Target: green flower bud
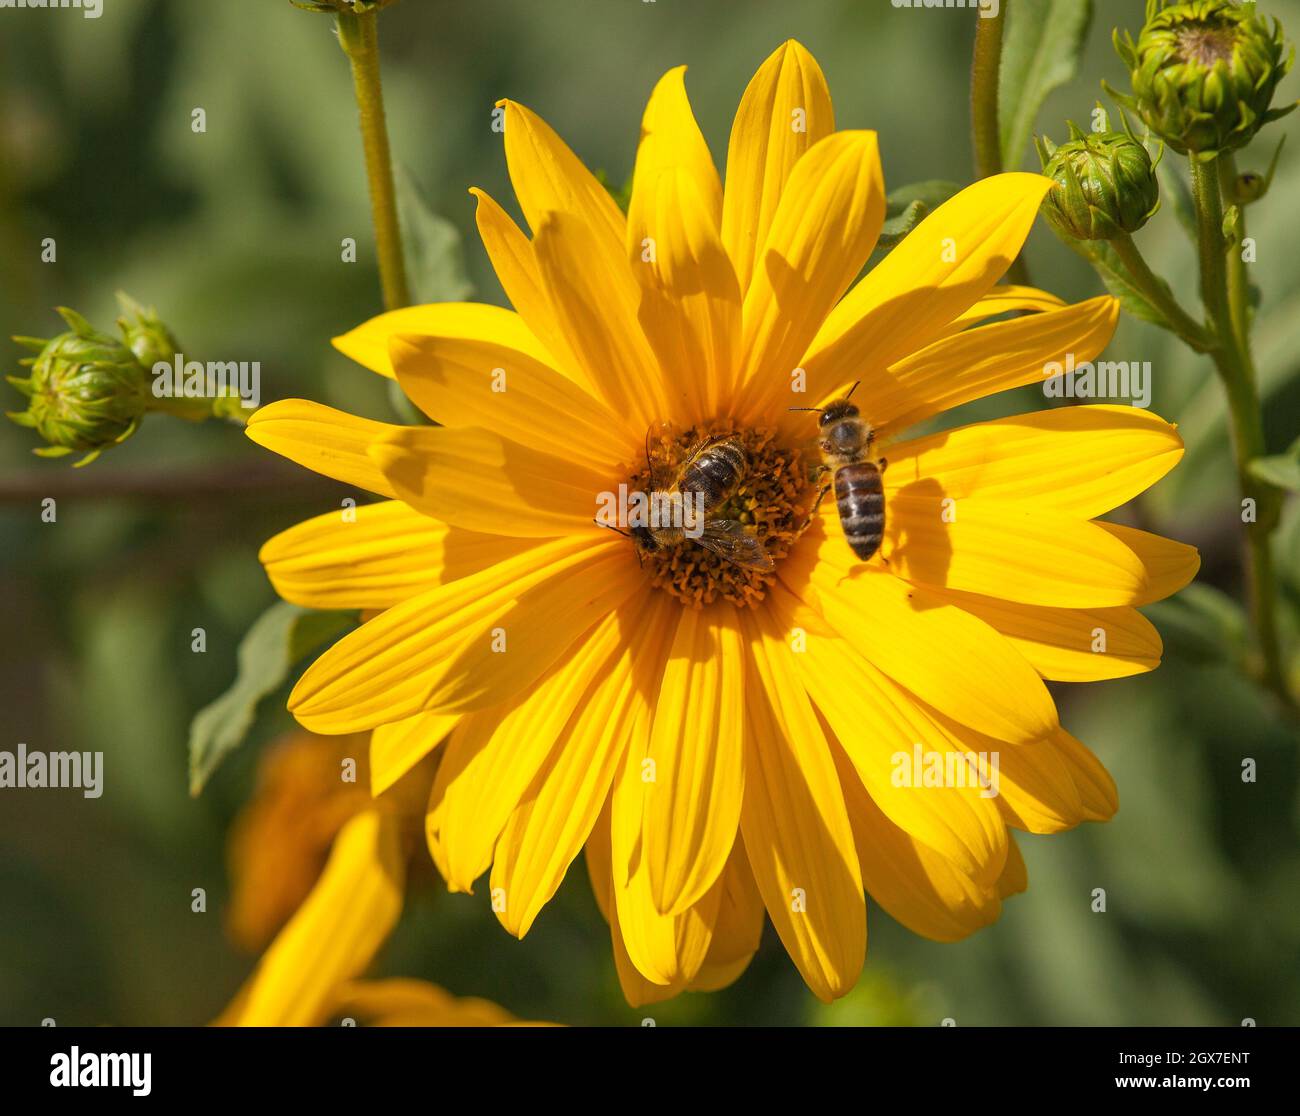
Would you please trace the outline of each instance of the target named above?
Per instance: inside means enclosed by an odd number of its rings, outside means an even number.
[[[150,377],[129,348],[112,337],[96,331],[85,318],[68,308],[58,309],[70,329],[43,344],[37,357],[21,362],[31,368],[30,378],[7,377],[29,400],[27,411],[8,414],[15,423],[35,429],[50,446],[34,451],[41,456],[63,456],[75,451],[87,451],[87,455],[79,464],[87,464],[104,449],[131,436],[150,403]],[[23,338],[19,342],[33,347],[33,339]]]
[[[1162,7],[1157,0],[1148,0],[1147,20],[1136,42],[1126,33],[1123,42],[1115,32],[1115,48],[1130,71],[1133,96],[1110,93],[1141,116],[1150,129],[1180,153],[1210,157],[1245,145],[1261,126],[1286,114],[1296,105],[1270,109],[1275,88],[1292,64],[1294,51],[1287,52],[1279,24],[1256,15],[1254,5],[1240,6],[1227,0],[1189,0]]]
[[[1055,181],[1044,200],[1041,213],[1061,236],[1079,240],[1109,240],[1140,229],[1159,207],[1159,187],[1153,163],[1143,144],[1126,132],[1083,133],[1070,121],[1070,140],[1056,148],[1046,139],[1038,145],[1044,173]]]
[[[125,343],[140,364],[146,369],[151,369],[159,362],[170,363],[180,348],[179,343],[164,323],[160,320],[152,307],[146,308],[120,290],[116,296],[124,313],[116,321]]]

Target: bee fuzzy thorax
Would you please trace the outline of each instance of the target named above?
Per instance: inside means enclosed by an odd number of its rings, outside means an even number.
[[[667,427],[654,428],[647,438],[645,462],[628,478],[628,488],[648,491],[666,485],[703,499],[710,534],[744,553],[743,560],[723,547],[711,549],[709,537],[696,541],[655,531],[655,538],[633,537],[641,562],[655,585],[696,609],[720,599],[751,607],[764,599],[775,562],[784,557],[805,527],[817,492],[801,450],[777,444],[771,429],[740,429],[724,420],[679,432]]]

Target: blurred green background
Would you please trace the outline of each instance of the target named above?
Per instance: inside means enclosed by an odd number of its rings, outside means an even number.
[[[250,967],[223,937],[224,834],[251,788],[258,750],[290,726],[281,692],[265,702],[253,736],[196,801],[186,793],[188,719],[232,682],[237,640],[273,597],[255,557],[266,536],[338,504],[344,489],[275,463],[232,428],[151,418],[136,437],[83,472],[32,457],[33,433],[6,425],[0,438],[1,748],[103,750],[107,785],[99,801],[69,790],[0,794],[0,1024],[194,1024],[211,1019]],[[1300,1024],[1300,765],[1296,738],[1223,660],[1231,650],[1162,619],[1167,661],[1153,676],[1056,689],[1065,725],[1098,752],[1120,784],[1121,812],[1111,824],[1022,842],[1032,884],[993,927],[956,946],[918,940],[872,906],[867,969],[852,996],[825,1008],[807,992],[769,927],[758,959],[732,989],[639,1010],[626,1006],[581,863],[523,944],[505,934],[480,898],[417,890],[379,968],[496,1000],[522,1016],[574,1023],[752,1023],[1165,1024]],[[394,418],[383,382],[334,353],[327,340],[380,310],[352,87],[328,17],[296,11],[284,0],[107,0],[101,20],[41,10],[0,12],[0,335],[57,333],[53,305],[68,304],[108,327],[118,287],[157,307],[196,358],[261,361],[263,401],[303,395],[376,418]],[[894,10],[886,0],[654,0],[404,0],[382,16],[385,79],[394,152],[461,235],[477,298],[503,300],[473,232],[472,184],[514,208],[491,106],[507,95],[541,112],[589,164],[621,183],[631,168],[641,108],[658,75],[685,61],[694,108],[721,166],[735,103],[758,63],[787,36],[806,43],[828,74],[839,126],[878,128],[887,183],[971,178],[967,88],[974,13]],[[1154,363],[1154,410],[1179,422],[1189,450],[1181,467],[1121,517],[1202,548],[1202,581],[1240,599],[1236,492],[1218,386],[1208,368],[1163,333],[1125,317],[1110,355]],[[1300,434],[1300,252],[1295,251],[1300,152],[1294,140],[1270,197],[1250,212],[1263,297],[1257,343],[1274,454]],[[1078,78],[1048,98],[1038,126],[1060,140],[1067,115],[1085,122],[1105,77],[1125,88],[1108,37],[1117,22],[1137,31],[1144,3],[1101,0]],[[1039,226],[1027,250],[1034,281],[1072,300],[1101,293],[1097,277]],[[1137,239],[1192,306],[1192,250],[1166,211]],[[1300,601],[1300,525],[1293,499],[1281,541],[1289,607]],[[1025,388],[965,410],[960,420],[1041,408],[1042,397]],[[1300,33],[1300,2],[1262,4]],[[1272,149],[1267,137],[1242,159],[1262,170]],[[339,262],[344,236],[362,245],[357,265]],[[58,497],[57,524],[40,522],[40,500]],[[208,889],[208,914],[190,913],[192,888]],[[57,239],[58,263],[40,263],[40,241]],[[194,627],[207,629],[207,654],[189,652]],[[1258,760],[1258,783],[1242,784],[1242,758]],[[190,131],[193,108],[206,109],[207,133]],[[1106,914],[1089,910],[1096,887],[1108,891]],[[5,340],[7,372],[24,355]],[[1300,93],[1292,74],[1278,100]]]

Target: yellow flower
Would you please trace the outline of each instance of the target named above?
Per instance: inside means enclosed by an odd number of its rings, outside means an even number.
[[[253,798],[235,819],[228,841],[228,863],[232,889],[226,917],[227,932],[236,946],[249,953],[261,951],[300,906],[322,872],[333,841],[347,820],[371,805],[366,768],[369,742],[364,734],[330,739],[298,731],[272,744],[259,761],[258,784]],[[351,760],[358,765],[357,783],[346,782],[340,777],[344,761]]]
[[[1115,787],[1100,763],[1062,727],[1044,680],[1088,681],[1152,670],[1162,647],[1137,608],[1181,588],[1198,567],[1193,548],[1096,519],[1156,482],[1183,452],[1173,427],[1133,407],[1065,407],[897,442],[902,429],[968,401],[1042,379],[1048,361],[1091,362],[1111,338],[1119,308],[1108,296],[1069,306],[1035,289],[995,287],[1026,237],[1050,180],[1021,172],[982,180],[940,207],[855,284],[881,229],[886,200],[874,132],[835,131],[829,91],[813,57],[791,41],[767,59],[747,88],[732,128],[724,188],[688,104],[680,67],[661,79],[644,114],[628,217],[555,133],[527,108],[504,101],[506,163],[532,238],[477,189],[481,238],[514,309],[447,303],[387,313],[335,341],[340,350],[399,385],[440,427],[394,427],[300,400],[275,403],[253,415],[248,436],[301,464],[384,497],[345,524],[335,512],[272,538],[261,557],[280,595],[307,606],[380,610],[308,668],[289,700],[302,725],[329,735],[373,728],[372,777],[382,790],[447,735],[425,818],[431,853],[452,890],[469,891],[489,866],[491,904],[507,930],[522,937],[584,846],[627,998],[636,1004],[734,981],[757,948],[765,911],[811,990],[827,1000],[855,983],[867,946],[864,890],[904,925],[932,939],[955,940],[996,919],[1002,899],[1026,886],[1024,865],[1008,828],[1046,834],[1114,813]],[[650,554],[592,523],[599,495],[646,484],[647,456],[670,464],[693,435],[726,430],[744,439],[751,472],[727,506],[774,558],[773,574],[740,568],[688,542]],[[823,403],[860,382],[852,399],[888,446],[885,541],[867,563],[846,546],[833,498],[808,520],[819,486],[807,476],[816,418],[788,408]],[[996,795],[959,772],[967,756],[998,762]],[[897,777],[916,756],[943,779]],[[1009,309],[1036,313],[985,324]]]
[[[407,864],[418,835],[420,810],[432,777],[431,764],[420,764],[374,800],[340,778],[340,762],[368,744],[363,737],[331,741],[301,733],[277,744],[261,761],[258,793],[240,816],[231,837],[232,903],[228,921],[238,944],[258,948],[275,935],[252,975],[215,1023],[246,1026],[321,1026],[346,1019],[375,1026],[498,1026],[519,1022],[501,1006],[479,998],[459,998],[432,984],[412,979],[359,980],[399,920],[407,881]]]

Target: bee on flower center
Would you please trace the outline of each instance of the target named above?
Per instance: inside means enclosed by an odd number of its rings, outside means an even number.
[[[764,599],[777,562],[786,555],[805,527],[815,495],[801,451],[778,444],[771,429],[738,429],[732,421],[720,418],[680,432],[667,423],[657,423],[648,431],[644,466],[631,471],[627,489],[660,498],[673,497],[702,511],[696,532],[686,531],[676,524],[635,526],[625,533],[632,537],[638,557],[654,584],[691,607],[702,607],[720,598],[750,608]]]
[[[690,447],[672,472],[651,465],[649,447],[647,451],[647,468],[650,474],[651,506],[665,506],[662,496],[692,498],[703,514],[702,532],[693,533],[682,523],[654,523],[632,527],[630,533],[640,553],[660,551],[687,538],[734,564],[764,572],[773,569],[773,562],[760,540],[747,532],[740,522],[711,514],[733,495],[748,473],[749,458],[742,440],[737,434],[703,436]],[[647,448],[655,430],[647,432]]]

